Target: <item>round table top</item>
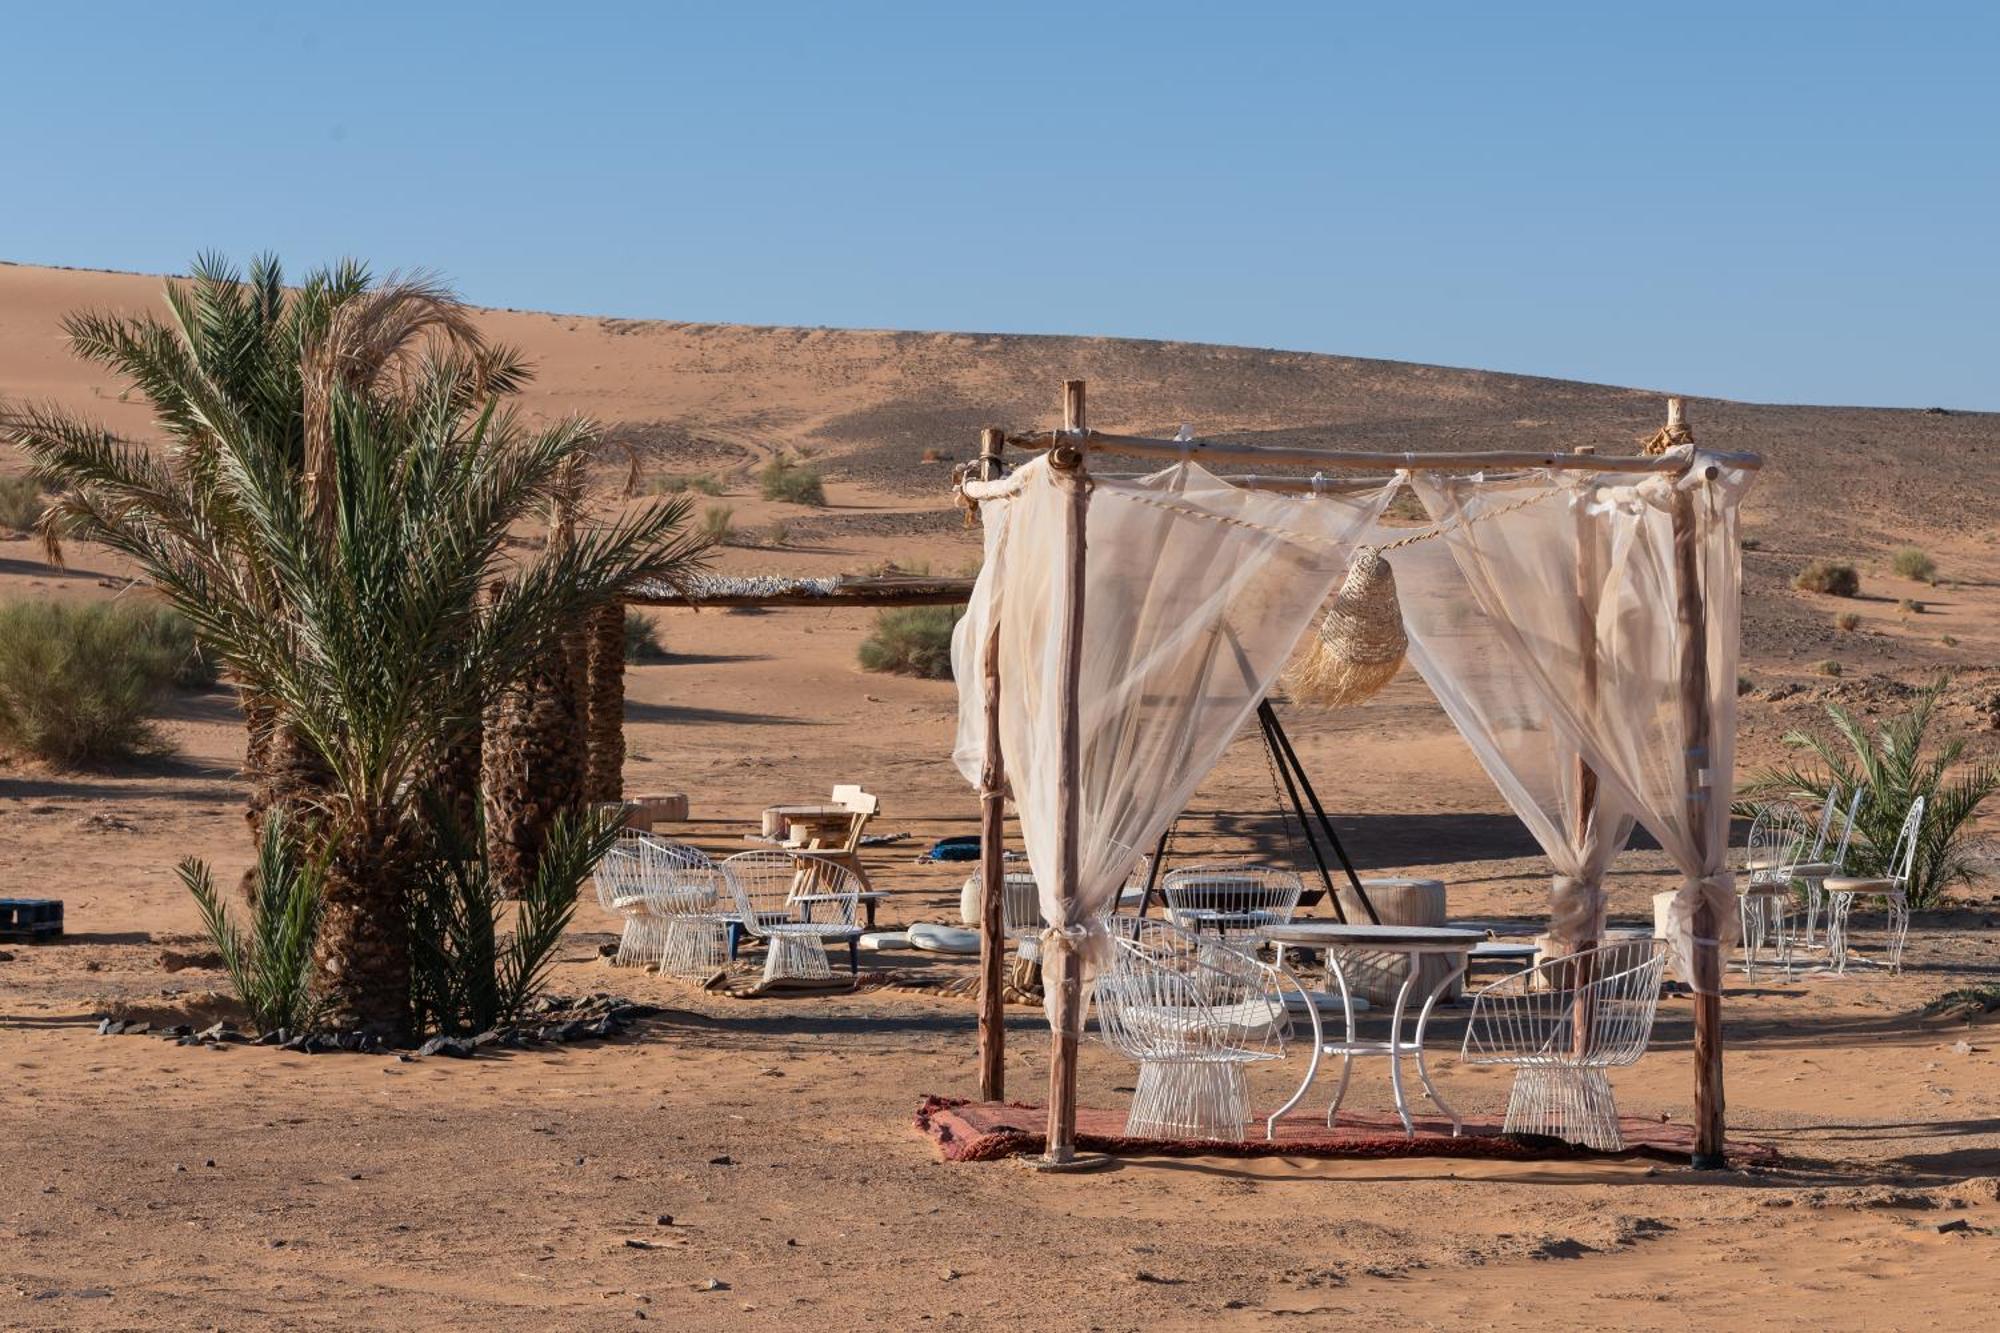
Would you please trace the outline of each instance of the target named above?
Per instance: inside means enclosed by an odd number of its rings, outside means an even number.
[[[1488,938],[1484,931],[1447,927],[1353,924],[1330,922],[1293,922],[1263,927],[1263,935],[1269,942],[1306,947],[1356,946],[1399,951],[1466,952]]]

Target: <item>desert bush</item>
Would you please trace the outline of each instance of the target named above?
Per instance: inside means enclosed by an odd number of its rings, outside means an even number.
[[[1926,610],[1926,604],[1919,600],[1907,598],[1903,598],[1898,601],[1898,610],[1906,614],[1923,614]]]
[[[773,458],[757,473],[763,499],[823,507],[826,503],[823,486],[823,478],[819,469],[799,459]]]
[[[724,484],[715,475],[706,473],[684,476],[670,476],[657,480],[653,487],[654,494],[683,494],[691,491],[710,496],[718,496],[724,493]]]
[[[1847,869],[1851,875],[1884,874],[1905,816],[1917,796],[1926,800],[1908,892],[1912,907],[1933,906],[1948,886],[1972,880],[1975,866],[1971,824],[1981,803],[2000,788],[2000,764],[1977,763],[1960,767],[1967,741],[1958,737],[1933,745],[1930,734],[1948,678],[1941,678],[1918,695],[1908,712],[1884,720],[1872,735],[1841,706],[1828,704],[1833,736],[1797,731],[1785,735],[1784,744],[1816,759],[1818,770],[1787,766],[1762,770],[1744,787],[1745,796],[1770,797],[1803,791],[1822,801],[1830,781],[1839,784],[1842,794],[1864,789]]]
[[[221,662],[198,638],[191,623],[171,606],[157,605],[140,614],[146,632],[173,669],[172,684],[177,688],[189,690],[205,689],[217,683],[221,674]]]
[[[1947,648],[1957,647],[1959,640],[1954,636],[1948,633],[1941,636],[1940,643]]]
[[[1892,554],[1891,566],[1894,573],[1900,577],[1928,583],[1935,580],[1937,571],[1934,561],[1920,548],[1913,546],[1903,546]]]
[[[1750,537],[1741,539],[1740,547],[1743,551],[1754,552],[1762,549],[1763,543],[1759,538]]]
[[[1860,580],[1855,567],[1852,563],[1824,560],[1813,560],[1794,577],[1793,585],[1795,589],[1843,597],[1857,596],[1860,590]]]
[[[321,912],[324,861],[306,853],[305,844],[281,813],[264,822],[250,905],[251,927],[247,934],[232,922],[217,893],[208,865],[190,856],[177,866],[179,879],[197,903],[208,939],[221,957],[231,985],[259,1032],[283,1028],[309,1031],[319,1023],[322,1005],[311,983],[313,950]]]
[[[1825,659],[1814,664],[1814,668],[1817,673],[1824,676],[1838,678],[1843,674],[1843,666],[1838,660],[1830,659]]]
[[[664,660],[669,655],[659,636],[657,622],[654,618],[627,608],[624,620],[624,658],[629,663]]]
[[[873,631],[859,646],[859,661],[865,670],[943,680],[952,678],[950,655],[952,631],[964,607],[910,607],[879,611]]]
[[[1850,633],[1856,631],[1861,623],[1861,618],[1858,613],[1850,611],[1841,613],[1835,617],[1835,626],[1840,632]]]
[[[25,532],[32,530],[42,514],[44,506],[44,488],[38,479],[31,475],[0,477],[0,527]]]
[[[154,609],[121,603],[76,603],[21,601],[0,606],[0,747],[57,764],[76,764],[129,756],[159,748],[161,741],[149,716],[181,670],[182,662],[160,641]]]
[[[595,815],[560,814],[552,823],[533,876],[517,904],[514,929],[503,935],[498,926],[505,907],[482,829],[462,830],[441,803],[433,803],[425,847],[416,867],[409,898],[409,936],[411,943],[411,1005],[414,1031],[454,1035],[479,1032],[519,1017],[542,991],[562,935],[574,917],[578,891],[617,836],[617,824]]]
[[[711,545],[728,545],[736,535],[733,523],[733,507],[725,505],[710,505],[703,510],[700,528],[700,535]]]
[[[763,537],[764,544],[771,547],[783,547],[788,543],[790,536],[790,525],[782,520],[775,520],[766,527]]]

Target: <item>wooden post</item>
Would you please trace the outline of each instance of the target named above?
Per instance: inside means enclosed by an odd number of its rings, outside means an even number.
[[[1720,864],[1710,835],[1710,805],[1721,777],[1710,768],[1714,751],[1713,720],[1709,703],[1708,628],[1702,576],[1701,536],[1694,491],[1683,488],[1674,491],[1672,517],[1676,579],[1676,614],[1681,637],[1679,660],[1681,722],[1685,746],[1686,812],[1699,871],[1704,874]],[[1692,919],[1695,1027],[1696,1093],[1694,1167],[1713,1170],[1724,1165],[1725,1111],[1722,1056],[1721,965],[1715,914],[1704,896]],[[1669,427],[1686,429],[1680,399],[1669,399]]]
[[[1003,909],[1005,888],[1004,831],[1005,769],[1001,738],[1000,606],[988,604],[992,615],[981,651],[983,692],[984,744],[981,774],[981,940],[978,1033],[980,1100],[1000,1102],[1005,1096],[1004,967],[1006,944]],[[1001,474],[1004,431],[992,427],[981,432],[980,479],[997,480]]]
[[[1599,677],[1596,631],[1600,575],[1596,567],[1594,526],[1587,514],[1579,513],[1576,519],[1577,632],[1583,656],[1580,696],[1587,719],[1597,706]],[[1590,837],[1597,806],[1598,775],[1580,753],[1575,760],[1576,805],[1574,835],[1580,853]],[[1586,988],[1596,977],[1591,961],[1570,969],[1577,989],[1572,1018],[1573,1049],[1578,1056],[1588,1053],[1595,1018]],[[1596,947],[1600,940],[1594,935],[1570,942],[1572,953],[1583,953]],[[1582,446],[1577,453],[1593,452],[1590,446]]]
[[[1061,722],[1058,788],[1058,898],[1067,905],[1075,901],[1080,873],[1081,742],[1079,702],[1087,551],[1088,476],[1081,447],[1063,446],[1051,451],[1049,465],[1066,475],[1071,494],[1065,522],[1065,565],[1069,584],[1067,615],[1062,626],[1056,699]],[[1081,1020],[1081,968],[1077,950],[1066,945],[1045,950],[1045,984],[1053,988],[1053,1025],[1045,1163],[1052,1166],[1068,1165],[1075,1157],[1078,1032]],[[1063,384],[1063,427],[1066,432],[1086,429],[1085,383],[1074,379]]]

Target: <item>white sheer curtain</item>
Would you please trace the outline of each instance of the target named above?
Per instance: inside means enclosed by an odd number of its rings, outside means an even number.
[[[1088,510],[1082,670],[1079,693],[1081,744],[1079,881],[1065,886],[1057,873],[1060,639],[1069,604],[1064,532],[1070,485],[1039,458],[1020,469],[1011,495],[981,504],[987,556],[952,647],[960,704],[955,763],[969,782],[978,782],[984,738],[982,652],[989,624],[1000,624],[1001,728],[1006,769],[1047,923],[1091,957],[1103,949],[1102,925],[1134,861],[1178,814],[1274,681],[1317,609],[1346,571],[1353,547],[1384,509],[1397,483],[1364,493],[1294,498],[1236,488],[1189,462],[1140,479],[1093,478]]]
[[[1487,680],[1464,688],[1453,679],[1453,648],[1440,634],[1449,608],[1429,607],[1441,584],[1425,590],[1411,638],[1422,641],[1441,699],[1456,694],[1475,723],[1467,734],[1518,738],[1532,730],[1532,717],[1494,723],[1485,718],[1481,692],[1507,705],[1541,711],[1555,734],[1548,748],[1558,769],[1564,746],[1595,770],[1599,805],[1619,818],[1628,810],[1664,847],[1684,876],[1670,920],[1679,975],[1700,990],[1719,988],[1719,976],[1699,975],[1694,965],[1697,909],[1707,907],[1721,949],[1733,942],[1737,915],[1727,859],[1728,811],[1733,779],[1741,572],[1736,513],[1751,474],[1716,456],[1691,451],[1688,471],[1627,478],[1606,475],[1493,479],[1419,474],[1413,484],[1434,518],[1454,525],[1437,538],[1450,552],[1477,612],[1509,651],[1505,670],[1517,673],[1528,693],[1507,698]],[[1677,500],[1690,504],[1696,571],[1706,615],[1706,642],[1689,645],[1677,614],[1679,585],[1673,513]],[[1521,812],[1561,810],[1561,798],[1520,779],[1503,744],[1488,737],[1481,760],[1516,777],[1501,784]],[[1684,648],[1704,664],[1712,750],[1686,729]],[[1407,588],[1427,580],[1414,566],[1427,558],[1399,555],[1399,584]],[[1700,771],[1695,791],[1688,788],[1690,750]],[[1583,908],[1572,901],[1568,915],[1581,918]]]

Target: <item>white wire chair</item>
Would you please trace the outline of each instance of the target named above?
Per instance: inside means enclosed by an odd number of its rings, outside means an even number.
[[[1758,960],[1767,950],[1788,976],[1791,972],[1793,936],[1789,926],[1795,868],[1806,861],[1813,836],[1812,826],[1802,810],[1793,802],[1779,801],[1759,806],[1748,836],[1742,875],[1738,881],[1742,960],[1746,977],[1754,978]]]
[[[651,871],[651,837],[636,830],[620,830],[615,842],[594,867],[593,878],[600,907],[622,920],[621,938],[612,962],[618,966],[641,966],[657,956],[663,942],[665,919],[655,911],[656,878]]]
[[[1917,796],[1907,811],[1886,867],[1885,875],[1870,877],[1830,875],[1823,880],[1827,897],[1827,934],[1830,963],[1836,972],[1844,972],[1849,959],[1849,919],[1855,898],[1881,899],[1886,919],[1888,966],[1891,972],[1900,973],[1910,920],[1908,890],[1925,808],[1925,797]]]
[[[1161,890],[1169,922],[1195,932],[1211,931],[1229,938],[1252,937],[1253,943],[1260,942],[1262,929],[1291,921],[1303,891],[1303,882],[1297,874],[1279,869],[1247,865],[1210,865],[1174,869],[1161,878]]]
[[[765,981],[783,978],[829,979],[832,975],[826,948],[828,941],[847,943],[851,969],[858,973],[858,941],[862,932],[859,903],[861,880],[848,866],[807,852],[755,850],[728,857],[719,867],[736,903],[735,918],[751,936],[764,939],[766,946]]]
[[[1866,788],[1858,787],[1852,791],[1844,812],[1838,806],[1839,784],[1830,783],[1817,835],[1804,863],[1793,867],[1794,880],[1806,886],[1806,900],[1801,945],[1808,948],[1816,947],[1819,922],[1824,906],[1824,881],[1827,877],[1842,874],[1860,805],[1866,794]],[[1833,839],[1833,822],[1840,819],[1840,835],[1829,856],[1829,844]]]
[[[661,974],[693,980],[705,980],[727,966],[726,926],[733,913],[729,890],[720,869],[706,854],[683,844],[656,841],[650,849],[656,886],[653,892],[654,912],[666,919],[658,965]]]
[[[1320,1020],[1300,982],[1285,968],[1258,960],[1242,950],[1162,920],[1119,916],[1110,919],[1114,959],[1096,978],[1094,996],[1100,1033],[1108,1045],[1140,1063],[1126,1133],[1143,1137],[1243,1140],[1250,1116],[1247,1065],[1284,1058],[1293,1037],[1285,988],[1298,992],[1312,1026],[1311,1061],[1304,1083],[1309,1085],[1317,1068],[1321,1041]]]
[[[1549,960],[1476,991],[1461,1054],[1466,1065],[1514,1066],[1517,1070],[1504,1125],[1504,1132],[1550,1135],[1608,1152],[1623,1148],[1615,1103],[1606,1070],[1635,1064],[1647,1047],[1657,1008],[1666,959],[1661,941],[1632,939]]]

